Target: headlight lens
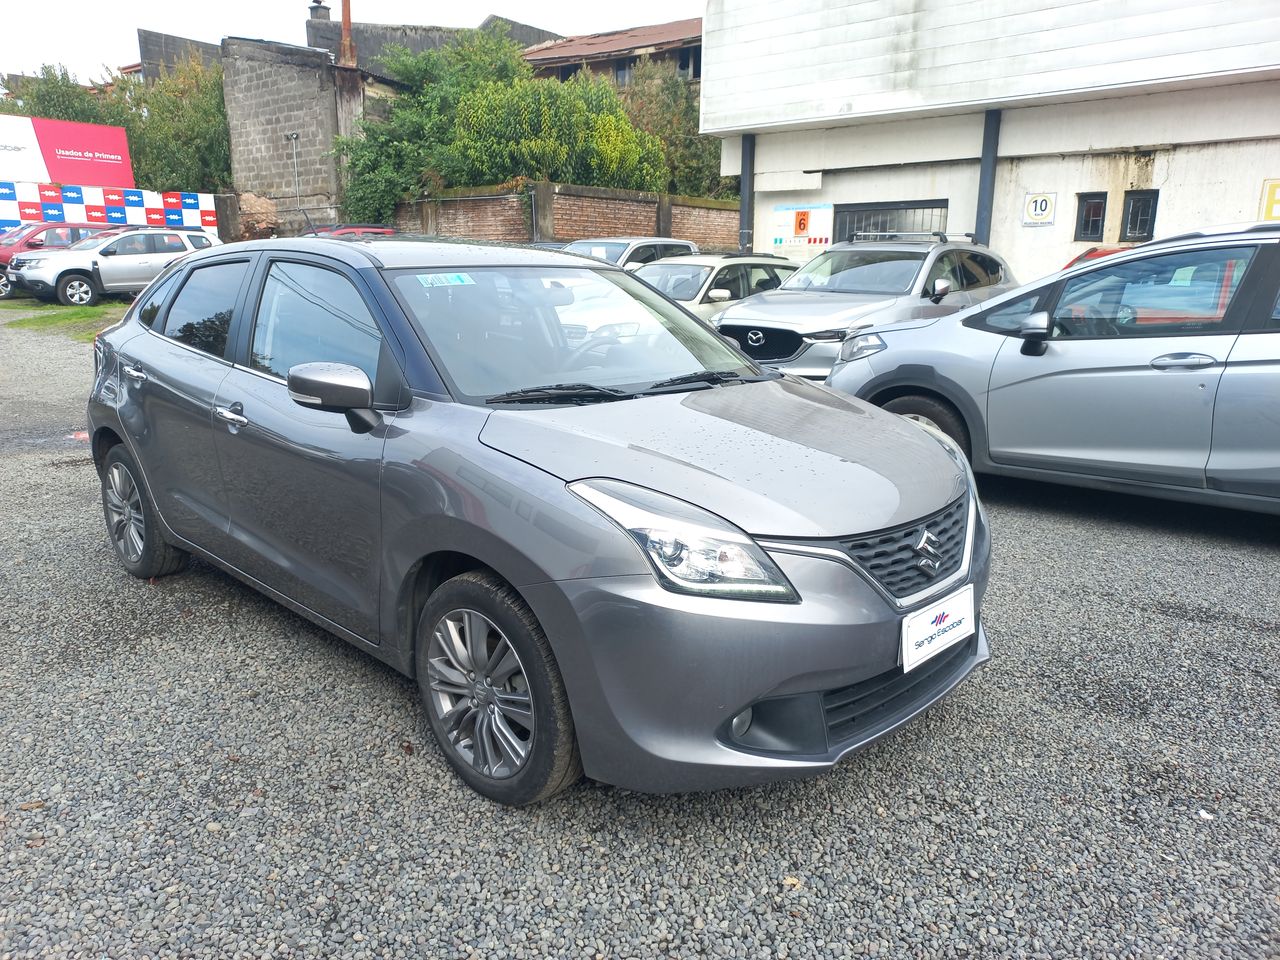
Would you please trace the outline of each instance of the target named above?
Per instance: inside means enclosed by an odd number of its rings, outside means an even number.
[[[842,341],[848,332],[847,328],[844,327],[835,329],[813,333],[808,333],[803,335],[804,339],[811,341],[819,342]]]
[[[782,602],[798,602],[800,597],[770,557],[746,534],[718,516],[686,502],[633,484],[614,480],[594,479],[569,483],[568,489],[606,516],[635,540],[664,588],[676,592],[714,597]]]
[[[38,267],[44,263],[44,259],[38,258],[33,259],[24,259],[21,265],[23,269]]]
[[[841,347],[840,359],[846,362],[865,358],[886,349],[886,345],[879,335],[873,334],[860,334],[850,336],[845,339]]]

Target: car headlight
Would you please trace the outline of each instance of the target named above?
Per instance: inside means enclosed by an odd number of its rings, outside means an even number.
[[[36,258],[38,259],[26,259],[22,260],[20,265],[22,269],[28,269],[38,267],[45,263],[44,259]]]
[[[846,338],[842,344],[840,354],[840,359],[846,362],[865,358],[886,349],[886,345],[880,336],[875,334],[856,334]]]
[[[848,331],[844,326],[840,328],[812,333],[803,334],[803,338],[809,341],[822,342],[840,341],[844,340]]]
[[[724,598],[799,603],[798,594],[774,562],[751,537],[723,519],[690,503],[629,483],[603,478],[571,482],[567,488],[618,526],[637,543],[663,587],[674,592]]]

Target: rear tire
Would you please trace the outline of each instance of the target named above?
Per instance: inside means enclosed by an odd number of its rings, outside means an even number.
[[[189,561],[189,554],[171,545],[164,539],[154,504],[142,480],[142,474],[135,461],[122,444],[117,444],[108,451],[103,461],[101,485],[104,511],[108,534],[118,558],[129,573],[143,580],[169,575],[184,569]]]
[[[574,784],[583,774],[565,687],[548,640],[529,607],[505,581],[490,572],[472,571],[449,580],[431,594],[419,621],[415,654],[417,680],[430,726],[440,749],[459,777],[472,789],[496,802],[517,806],[544,800]]]
[[[895,398],[883,404],[883,409],[934,427],[944,433],[958,445],[967,458],[971,459],[971,447],[969,433],[960,415],[950,404],[930,397],[919,395],[910,395]]]
[[[3,265],[0,265],[0,300],[8,300],[13,298],[16,292],[14,287],[7,278]]]
[[[70,274],[59,279],[57,286],[57,298],[62,304],[70,306],[93,306],[99,301],[99,293],[91,279],[82,274]]]

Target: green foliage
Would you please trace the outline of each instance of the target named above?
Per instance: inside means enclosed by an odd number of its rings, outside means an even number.
[[[569,81],[526,79],[507,84],[493,82],[480,85],[459,107],[454,144],[448,154],[446,170],[450,180],[459,186],[498,183],[519,177],[640,190],[660,190],[665,183],[661,146],[656,138],[635,129],[625,115],[614,86],[606,80],[579,74]]]
[[[632,125],[612,84],[580,75],[568,83],[534,79],[519,47],[500,30],[463,32],[455,43],[419,54],[391,48],[380,58],[384,72],[407,87],[407,91],[393,100],[385,118],[365,120],[361,136],[339,141],[339,151],[345,162],[344,216],[356,221],[385,222],[392,218],[397,201],[448,187],[502,183],[519,178],[550,179],[588,185],[650,190],[661,190],[666,180],[660,142]]]
[[[224,103],[221,68],[192,57],[147,86],[136,76],[112,75],[89,90],[77,83],[64,67],[45,65],[38,76],[17,84],[12,100],[0,101],[3,112],[54,119],[123,126],[128,137],[136,182],[146,189],[159,191],[186,190],[224,192],[231,189],[229,132]]]
[[[622,94],[622,101],[631,123],[637,128],[658,138],[662,144],[666,175],[664,189],[668,192],[689,196],[738,197],[738,178],[725,178],[720,175],[720,139],[699,134],[700,112],[697,85],[681,79],[670,61],[657,61],[644,57],[634,66],[631,81]]]

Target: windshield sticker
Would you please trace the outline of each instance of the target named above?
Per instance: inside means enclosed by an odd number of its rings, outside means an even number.
[[[449,285],[473,285],[475,282],[468,273],[432,273],[416,275],[419,282],[425,287]]]

